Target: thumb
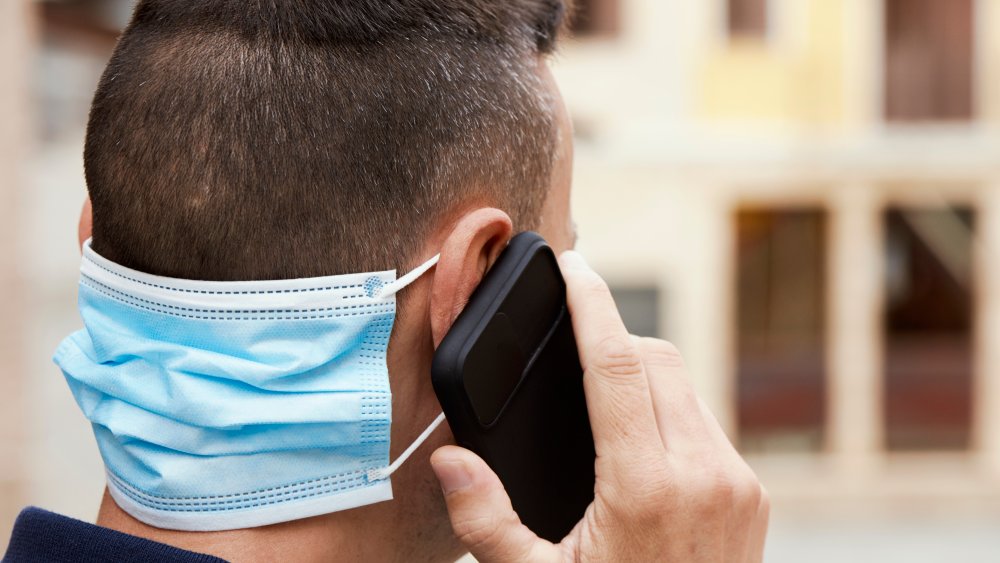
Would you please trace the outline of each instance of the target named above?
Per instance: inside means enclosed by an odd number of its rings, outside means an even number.
[[[520,522],[499,479],[483,460],[470,451],[454,446],[445,446],[432,453],[431,464],[443,490],[453,529],[457,537],[480,563],[504,563],[514,561],[545,562],[560,560],[558,548],[551,543],[539,538]]]

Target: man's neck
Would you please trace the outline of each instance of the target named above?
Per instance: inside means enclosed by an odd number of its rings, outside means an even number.
[[[368,537],[372,540],[388,537],[374,529],[379,519],[377,514],[363,514],[379,512],[378,505],[356,509],[346,513],[337,513],[256,528],[214,532],[184,532],[160,529],[144,524],[123,511],[105,491],[96,523],[101,526],[191,551],[213,555],[233,562],[276,561],[353,561],[368,560],[387,561],[396,559],[393,542],[379,541],[357,542],[358,537]]]

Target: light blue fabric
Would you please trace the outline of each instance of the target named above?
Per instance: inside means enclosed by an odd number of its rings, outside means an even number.
[[[274,523],[391,499],[389,481],[369,481],[368,472],[388,466],[391,399],[385,355],[395,316],[395,295],[382,295],[382,287],[395,281],[395,271],[288,281],[240,282],[194,282],[147,275],[113,264],[95,253],[86,245],[79,289],[79,305],[85,328],[64,340],[54,356],[83,412],[91,422],[107,470],[109,489],[122,508],[141,520],[158,527],[187,530],[221,530]]]

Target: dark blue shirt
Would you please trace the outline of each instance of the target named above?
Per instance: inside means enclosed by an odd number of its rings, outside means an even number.
[[[183,550],[164,544],[133,536],[77,520],[36,508],[30,507],[22,511],[16,521],[7,551],[1,563],[117,562],[123,561],[194,563],[225,563],[223,559]]]

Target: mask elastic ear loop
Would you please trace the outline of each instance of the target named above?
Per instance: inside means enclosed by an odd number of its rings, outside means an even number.
[[[440,254],[438,254],[405,275],[390,283],[383,286],[376,296],[382,298],[391,296],[410,284],[426,272],[432,268],[439,262]]]
[[[443,411],[435,419],[414,441],[398,458],[387,467],[368,470],[367,475],[369,483],[386,479],[399,468],[445,419]],[[405,275],[382,287],[375,297],[380,298],[390,297],[414,281],[436,265],[439,261],[440,253]]]
[[[386,479],[400,467],[445,419],[443,411],[435,419],[413,442],[397,459],[388,466],[383,468],[372,469],[367,472],[368,481],[373,482]]]

